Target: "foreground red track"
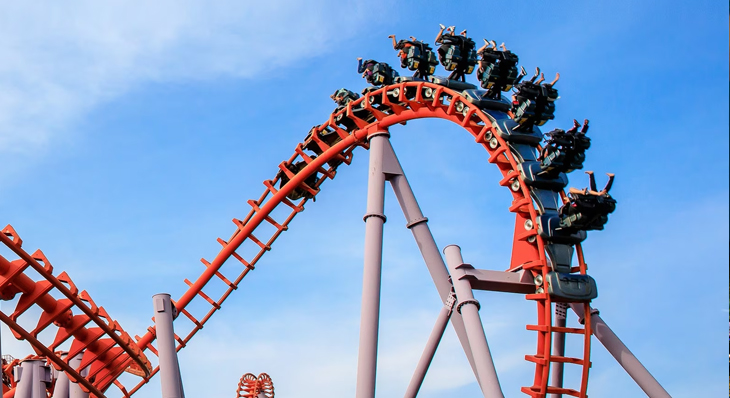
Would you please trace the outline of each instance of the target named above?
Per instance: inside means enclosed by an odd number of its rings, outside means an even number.
[[[297,145],[293,155],[279,166],[279,171],[273,179],[264,181],[265,189],[259,199],[247,201],[252,208],[244,219],[233,219],[237,229],[228,240],[218,239],[223,248],[212,261],[201,260],[206,267],[202,274],[192,282],[185,279],[190,288],[174,303],[183,317],[178,317],[175,328],[179,332],[177,350],[181,350],[204,325],[256,264],[281,233],[287,230],[292,219],[303,210],[308,199],[301,199],[296,203],[286,197],[295,190],[308,192],[313,197],[319,194],[322,183],[336,176],[336,167],[330,164],[350,163],[354,150],[359,146],[367,147],[367,137],[397,124],[420,118],[438,118],[451,121],[461,126],[487,151],[489,162],[496,165],[502,174],[499,185],[509,188],[513,198],[509,211],[515,213],[515,230],[509,271],[528,270],[535,275],[545,275],[549,270],[545,255],[545,244],[535,228],[525,230],[527,220],[537,226],[537,212],[529,191],[517,170],[517,163],[508,146],[499,136],[491,118],[455,91],[427,82],[406,82],[377,89],[350,103],[343,109],[331,115],[328,121],[317,127],[308,139],[314,141],[321,152],[318,156],[306,151],[303,142]],[[590,321],[582,328],[555,328],[552,321],[552,304],[548,293],[528,294],[526,299],[535,301],[537,306],[537,324],[527,326],[538,333],[537,352],[533,355],[527,355],[526,359],[536,364],[533,385],[521,390],[532,397],[543,397],[550,393],[559,393],[579,397],[586,397],[588,379],[590,344]],[[154,326],[141,337],[137,337],[137,346],[118,355],[98,355],[91,361],[109,377],[91,384],[103,392],[114,383],[125,397],[131,395],[146,383],[159,369],[153,366],[148,377],[143,374],[147,364],[142,353],[151,352],[156,355]],[[578,390],[548,387],[550,364],[556,362],[578,364],[582,369],[581,385]],[[555,332],[582,335],[584,345],[583,358],[556,357],[550,354],[552,336]],[[127,367],[144,377],[129,389],[114,379]],[[216,300],[202,290],[216,277],[228,287]],[[240,273],[235,277],[221,274],[221,268],[232,257],[240,263]],[[4,278],[0,283],[0,291],[23,274],[9,275],[4,263],[0,263],[0,272]],[[188,311],[188,307],[195,299],[209,303],[209,309],[201,314]],[[255,254],[246,259],[236,251],[249,241],[257,248]],[[270,215],[279,205],[291,210],[284,220],[274,220]],[[317,133],[334,132],[340,137],[336,143],[328,146]],[[576,244],[578,261],[575,271],[587,272],[580,246]],[[357,126],[346,131],[336,122],[342,117],[348,117]],[[262,235],[256,229],[263,224],[273,225],[275,232],[269,236]],[[364,108],[375,119],[365,120],[358,118],[353,109]],[[294,175],[287,167],[302,160],[307,165]],[[280,189],[275,188],[284,174],[290,180]],[[370,103],[377,98],[387,109],[379,110]],[[315,173],[319,178],[311,187],[305,183]],[[47,342],[30,343],[51,348]],[[430,89],[428,97],[424,97],[426,89]],[[589,311],[587,302],[584,310]]]

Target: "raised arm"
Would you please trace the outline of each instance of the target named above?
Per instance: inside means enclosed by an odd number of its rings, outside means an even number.
[[[436,43],[441,43],[441,39],[444,31],[446,27],[442,24],[440,24],[440,29],[436,37],[435,42]]]
[[[486,50],[490,45],[489,41],[486,40],[488,39],[483,39],[485,44],[477,50],[477,53],[480,54]]]
[[[397,49],[397,42],[395,36],[396,35],[389,35],[388,37],[392,39],[393,47],[395,49]]]

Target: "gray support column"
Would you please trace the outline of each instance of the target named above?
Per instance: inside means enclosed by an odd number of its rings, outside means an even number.
[[[477,374],[484,397],[489,398],[497,397],[504,398],[495,369],[479,313],[479,303],[474,298],[469,280],[459,278],[464,275],[463,268],[474,268],[469,265],[464,264],[459,246],[450,245],[443,249],[452,279],[457,298],[457,312],[461,313],[477,370]]]
[[[79,384],[75,382],[69,382],[69,398],[89,398],[89,392],[84,392]],[[87,367],[83,369],[79,369],[82,361],[83,356],[83,352],[82,352],[69,361],[69,365],[77,371],[80,375],[84,377],[88,376],[89,369]]]
[[[67,375],[64,371],[59,371],[57,376],[53,393],[52,398],[69,398],[70,381]]]
[[[651,398],[671,398],[667,392],[623,343],[600,317],[597,310],[591,309],[591,325],[593,334],[599,340],[646,394]],[[583,323],[584,315],[583,304],[570,304],[573,310]]]
[[[384,210],[384,197],[385,175],[383,171],[383,150],[388,143],[389,133],[383,132],[370,136],[370,161],[369,165],[367,209],[364,218],[366,224],[365,233],[364,264],[360,331],[356,398],[374,398],[376,374],[381,281],[383,233],[383,225],[385,221]]]
[[[66,372],[60,371],[57,377],[52,398],[89,398],[89,393],[82,390],[79,384],[70,380]],[[83,352],[81,352],[68,362],[69,366],[75,369],[82,376],[86,377],[88,374],[88,367],[84,369],[77,369],[80,367],[83,356]],[[67,354],[63,354],[60,358],[65,359]]]
[[[452,288],[446,266],[427,223],[428,219],[423,215],[405,175],[392,147],[388,141],[385,156],[385,170],[407,222],[407,226],[411,231],[415,239],[442,301],[446,303]],[[458,337],[469,362],[475,375],[479,380],[464,326],[461,314],[457,312],[451,314],[451,322]]]
[[[442,308],[438,316],[434,327],[430,335],[421,357],[405,394],[403,398],[415,398],[422,385],[423,381],[437,349],[452,313],[456,297],[452,292],[449,296],[447,302]]]
[[[14,368],[14,377],[17,384],[15,392],[14,398],[47,398],[47,385],[51,383],[51,370],[49,366],[45,365],[45,361],[41,360],[25,360]]]
[[[159,356],[159,363],[162,394],[162,398],[184,398],[184,394],[177,355],[174,336],[173,321],[174,318],[173,309],[169,294],[164,293],[153,295],[154,318],[157,340],[157,348]]]
[[[58,371],[58,375],[56,379],[54,390],[52,398],[69,398],[70,381],[66,372],[62,371]],[[65,359],[68,355],[65,353],[61,355],[61,359]]]
[[[551,381],[550,385],[556,387],[563,387],[564,362],[555,362],[552,364],[551,375]],[[553,333],[553,355],[561,356],[565,356],[565,333],[555,332],[557,333]],[[567,303],[555,303],[555,326],[562,327],[566,327],[566,317]],[[550,398],[561,398],[564,394],[551,394]]]

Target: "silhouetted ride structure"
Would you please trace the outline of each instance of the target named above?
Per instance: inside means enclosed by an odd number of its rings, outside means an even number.
[[[568,173],[582,168],[589,146],[588,121],[544,134],[538,128],[554,118],[558,77],[548,84],[539,70],[528,80],[516,54],[490,40],[477,50],[473,39],[442,26],[436,41],[440,46],[436,51],[418,39],[392,41],[403,67],[415,72],[413,76],[402,76],[390,65],[372,60],[361,61],[358,70],[371,85],[358,94],[343,87],[330,96],[338,105],[323,123],[313,126],[287,159],[281,162],[259,197],[248,201],[248,214],[233,219],[234,233],[227,239],[217,238],[222,250],[210,260],[201,259],[205,270],[193,280],[184,279],[189,289],[175,301],[167,295],[154,296],[155,324],[134,338],[64,272],[57,273],[42,251],[26,252],[21,237],[10,224],[1,231],[0,240],[13,254],[13,258],[0,257],[0,298],[15,305],[0,312],[0,318],[18,339],[26,340],[36,352],[21,361],[5,356],[3,372],[4,398],[131,396],[159,372],[164,386],[182,391],[176,352],[184,349],[260,261],[290,224],[336,175],[339,167],[350,164],[358,147],[370,151],[361,322],[356,397],[373,398],[375,393],[383,229],[383,198],[386,180],[392,187],[444,305],[404,396],[415,398],[448,322],[452,324],[485,397],[503,396],[479,314],[480,304],[474,297],[473,289],[523,294],[537,309],[535,322],[525,327],[536,335],[536,349],[524,356],[534,367],[534,375],[521,392],[532,397],[587,396],[592,334],[603,344],[650,397],[669,396],[591,307],[591,301],[597,297],[597,282],[589,275],[581,244],[590,230],[602,230],[617,205],[609,193],[614,177],[610,173],[607,186],[599,191],[591,171],[587,189],[568,189]],[[513,200],[504,206],[515,216],[510,262],[500,270],[478,269],[464,262],[458,245],[446,246],[442,257],[389,140],[391,126],[422,118],[436,118],[450,121],[463,128],[485,152],[485,159],[502,173],[498,185],[507,189]],[[246,373],[239,383],[237,397],[274,397],[271,377]],[[580,374],[576,386],[563,386],[564,367],[575,366]],[[577,339],[582,349],[578,356],[565,356],[565,338]],[[205,287],[215,279],[227,286],[221,295],[208,294]],[[223,274],[222,267],[228,261],[238,264],[236,274]],[[448,77],[433,76],[439,61],[452,74]],[[578,326],[567,326],[568,309],[578,315]],[[480,87],[465,81],[475,69]],[[193,301],[207,304],[206,310],[194,312]],[[274,209],[287,215],[274,219]],[[510,99],[501,93],[515,91]],[[125,371],[133,377],[119,378]]]

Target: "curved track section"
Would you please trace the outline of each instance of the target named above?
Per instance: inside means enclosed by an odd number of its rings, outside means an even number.
[[[264,182],[265,189],[259,199],[247,201],[252,208],[243,219],[233,219],[236,229],[228,240],[218,239],[223,249],[210,261],[202,259],[205,269],[194,281],[184,280],[190,287],[175,303],[180,314],[175,325],[177,350],[181,350],[204,325],[264,255],[297,214],[303,211],[308,200],[318,195],[325,181],[335,178],[338,166],[349,163],[357,146],[368,147],[368,137],[377,132],[387,131],[390,126],[421,118],[440,118],[460,125],[486,150],[489,162],[497,167],[503,176],[498,185],[508,188],[514,199],[507,209],[515,215],[515,223],[510,271],[528,270],[540,281],[555,267],[555,252],[550,249],[558,244],[576,251],[578,267],[571,267],[570,272],[585,274],[586,268],[579,242],[585,239],[585,232],[580,236],[559,236],[547,225],[565,201],[564,186],[543,186],[530,174],[524,165],[537,159],[541,134],[537,128],[527,134],[514,131],[516,124],[505,110],[479,108],[459,92],[427,81],[407,81],[373,89],[362,97],[333,112],[325,123],[313,128],[303,142],[297,145],[291,157],[280,164],[276,177]],[[536,293],[527,295],[537,306],[537,323],[526,328],[537,332],[537,353],[524,357],[536,365],[533,385],[521,388],[523,392],[534,397],[543,397],[552,392],[581,397],[586,396],[590,346],[590,319],[581,329],[553,326],[552,297],[539,286]],[[129,365],[144,377],[130,389],[114,381],[125,397],[133,394],[159,370],[153,367],[149,376],[140,372],[146,364],[142,352],[156,353],[154,326],[141,337],[137,337],[137,347],[122,346],[123,353],[108,354],[103,366],[104,382],[95,381],[94,386],[102,391],[111,385],[113,377]],[[581,385],[576,389],[548,387],[550,367],[554,363],[576,364],[582,368]],[[553,333],[582,335],[584,346],[583,358],[570,358],[551,354]],[[12,263],[4,261],[0,264],[0,272],[20,276],[27,263],[50,279],[50,271],[46,270],[30,256],[17,252],[22,258],[22,262]],[[212,296],[203,291],[214,278],[227,286],[223,294]],[[220,269],[231,258],[240,265],[238,275],[224,275]],[[279,206],[288,209],[288,217],[276,220],[270,215]],[[84,339],[86,350],[94,353],[93,340],[81,332],[76,339]],[[244,257],[238,250],[247,243],[256,249],[254,254]],[[81,307],[75,303],[89,319],[100,312],[89,306]],[[206,303],[207,310],[195,312],[190,304],[195,300]],[[60,281],[56,284],[71,297],[77,297]],[[52,313],[58,308],[49,303],[44,309]],[[99,322],[99,326],[115,332],[107,323]],[[29,340],[37,348],[46,344]],[[28,283],[27,289],[30,293],[35,288]],[[8,247],[21,247],[11,242]],[[585,310],[589,311],[588,303],[584,303]]]
[[[212,261],[202,260],[207,269],[193,282],[186,281],[191,288],[175,303],[179,311],[193,324],[189,333],[178,338],[180,350],[215,312],[266,252],[295,216],[303,210],[307,201],[319,194],[324,181],[335,178],[338,165],[350,163],[354,150],[359,146],[367,147],[367,136],[413,119],[436,118],[448,120],[462,126],[487,152],[489,162],[497,166],[503,177],[498,183],[510,190],[514,200],[508,208],[516,217],[510,271],[529,270],[535,275],[546,275],[552,266],[546,255],[546,233],[539,228],[539,217],[557,209],[562,203],[561,195],[552,192],[553,207],[547,207],[546,200],[533,198],[545,194],[529,187],[518,166],[530,157],[537,158],[537,148],[519,144],[517,139],[509,143],[510,137],[520,137],[511,130],[516,126],[508,114],[501,111],[486,111],[475,106],[457,91],[425,81],[413,81],[378,88],[331,114],[328,121],[312,129],[303,142],[298,144],[290,158],[279,165],[279,171],[273,179],[264,181],[265,189],[259,199],[247,201],[252,208],[245,218],[232,220],[237,228],[229,240],[217,239],[223,248]],[[523,392],[536,397],[555,392],[578,396],[586,396],[590,345],[590,321],[583,330],[553,327],[551,298],[546,292],[526,296],[537,303],[537,324],[527,326],[538,333],[536,354],[526,356],[536,367],[533,385],[523,388]],[[582,367],[581,385],[578,389],[548,388],[550,363],[560,362],[577,364]],[[550,354],[553,332],[583,334],[585,350],[582,358],[567,358]],[[214,277],[223,281],[229,288],[217,299],[212,298],[202,290]],[[242,265],[241,273],[234,278],[218,272],[231,257]],[[211,306],[205,314],[192,314],[185,309],[196,296]],[[235,251],[246,241],[253,242],[260,250],[250,258],[244,258]],[[275,220],[269,216],[278,205],[291,210],[284,220]],[[141,349],[149,348],[155,337],[152,329],[138,340]],[[276,228],[272,236],[259,236],[256,228],[265,223]],[[574,270],[584,274],[586,269],[580,246],[576,242],[578,265]],[[287,180],[280,189],[276,188],[283,177]],[[304,196],[299,201],[293,201],[287,197]],[[141,387],[142,381],[132,392]]]
[[[0,311],[0,320],[10,328],[16,338],[28,341],[38,354],[46,358],[56,369],[66,371],[72,381],[80,383],[84,388],[98,397],[102,397],[103,393],[125,369],[132,365],[135,373],[146,379],[151,374],[151,366],[145,355],[119,324],[110,317],[103,307],[97,306],[86,291],[80,291],[65,272],[54,277],[53,267],[41,250],[37,250],[31,255],[22,248],[22,240],[10,225],[0,232],[0,241],[19,257],[11,262],[0,255],[0,299],[11,300],[21,294],[10,316]],[[69,340],[70,346],[64,356],[56,350]],[[81,354],[81,365],[74,368],[68,363]],[[39,340],[41,333],[45,336],[55,335],[54,339],[47,342]],[[39,276],[37,280],[29,276],[33,270]],[[88,368],[88,376],[82,377],[79,373]],[[34,316],[40,309],[40,317]]]

